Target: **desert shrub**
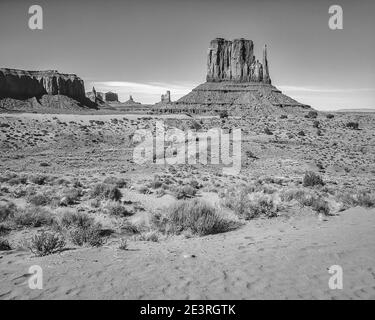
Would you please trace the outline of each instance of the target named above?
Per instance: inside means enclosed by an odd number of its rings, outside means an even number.
[[[165,188],[159,188],[156,192],[156,196],[158,197],[162,197],[163,196],[167,193]]]
[[[58,252],[62,251],[66,244],[64,239],[60,236],[52,233],[48,233],[43,231],[42,233],[33,237],[30,242],[28,246],[31,252],[38,256],[44,256],[52,254]]]
[[[314,128],[319,128],[320,126],[320,122],[318,120],[314,120],[313,125]]]
[[[102,232],[100,224],[95,222],[94,218],[85,213],[67,210],[61,216],[57,225],[57,229],[65,233],[69,237],[73,244],[80,246],[87,244],[94,246],[100,246],[105,242],[102,238]]]
[[[28,180],[31,182],[38,185],[44,185],[46,181],[48,178],[48,176],[42,175],[32,175],[34,176],[30,176],[29,175]]]
[[[329,215],[330,211],[330,209],[328,203],[328,202],[321,198],[313,198],[311,205],[312,209],[317,212],[319,213],[323,213],[325,215]]]
[[[287,115],[283,114],[281,116],[280,114],[280,119],[286,119],[289,117]]]
[[[9,185],[13,185],[26,184],[27,182],[27,177],[25,176],[17,176],[19,177],[15,177],[9,180],[8,179],[8,183]]]
[[[50,183],[51,184],[61,186],[67,186],[69,185],[69,181],[63,178],[56,178],[53,177],[48,179],[48,180]]]
[[[128,181],[123,178],[112,177],[108,177],[102,182],[106,184],[114,185],[118,188],[124,188],[128,186]]]
[[[348,128],[355,130],[358,130],[359,129],[359,125],[358,122],[349,122],[344,125]]]
[[[59,220],[59,225],[64,228],[69,228],[73,227],[78,228],[89,228],[95,225],[95,219],[87,214],[85,213],[74,211],[68,210],[63,212]]]
[[[139,193],[144,194],[150,194],[151,192],[148,186],[140,186],[138,189]]]
[[[294,200],[299,201],[305,197],[306,195],[306,191],[303,189],[287,189],[289,190],[284,190],[280,195],[282,201],[290,202],[290,201]]]
[[[196,195],[197,191],[195,188],[189,185],[184,185],[186,186],[178,186],[173,190],[174,194],[177,199],[183,199],[192,198]]]
[[[26,201],[35,206],[45,206],[51,204],[51,203],[53,200],[53,198],[47,193],[39,193],[37,194],[28,196]]]
[[[65,206],[77,204],[79,202],[80,198],[82,195],[82,191],[81,189],[71,188],[69,189],[65,189],[62,193],[61,198],[59,204],[61,206]]]
[[[159,189],[163,184],[159,176],[157,175],[155,175],[153,181],[147,186],[153,189]]]
[[[267,127],[265,128],[264,129],[264,133],[268,135],[273,135],[273,132]]]
[[[222,110],[221,112],[220,110],[219,117],[222,119],[228,118],[229,115],[227,110]]]
[[[160,236],[158,231],[157,231],[154,230],[146,232],[138,234],[140,235],[135,236],[135,239],[139,241],[145,241],[158,242],[159,240],[159,236]]]
[[[327,119],[331,119],[335,117],[334,116],[333,114],[327,114],[326,117]]]
[[[298,133],[299,136],[305,136],[306,135],[304,131],[302,130],[301,129]]]
[[[40,227],[45,225],[50,226],[54,224],[55,220],[51,212],[50,212],[44,208],[36,206],[30,206],[23,209],[19,209],[15,214],[12,220],[17,226],[24,227]]]
[[[119,190],[117,186],[111,184],[101,183],[100,183],[95,185],[90,194],[91,198],[98,198],[102,199],[118,201],[121,199],[122,195],[121,191]]]
[[[8,241],[8,240],[1,238],[0,239],[0,251],[7,251],[12,250],[12,249]]]
[[[39,165],[42,167],[46,167],[50,166],[50,164],[45,162],[41,162]]]
[[[273,217],[277,216],[277,209],[272,198],[268,197],[261,197],[261,198],[251,201],[247,211],[244,217],[247,220],[255,218],[260,216],[263,215],[270,218]]]
[[[202,127],[197,121],[193,120],[192,121],[190,127],[190,129],[196,130],[200,130]]]
[[[72,181],[72,184],[73,188],[82,188],[84,187],[82,183],[78,178],[74,178]]]
[[[11,229],[9,225],[6,223],[1,223],[0,226],[0,236],[3,236],[8,234],[9,232],[10,234]]]
[[[132,234],[137,234],[141,232],[143,227],[130,221],[124,221],[122,225],[121,226],[121,231],[125,233]]]
[[[103,208],[104,212],[110,215],[121,217],[123,217],[130,216],[134,214],[134,212],[130,210],[120,203],[115,201],[110,201],[109,199],[103,206]]]
[[[71,240],[73,244],[80,246],[82,246],[87,244],[94,247],[98,247],[103,245],[104,244],[104,240],[101,235],[101,228],[97,225],[95,225],[88,228],[73,228],[68,231]]]
[[[126,239],[122,238],[120,241],[118,248],[118,249],[123,250],[128,250],[128,241]]]
[[[325,185],[321,176],[313,172],[309,171],[310,172],[306,172],[303,179],[303,186],[306,187],[314,186],[319,185]]]
[[[370,192],[365,190],[359,190],[355,193],[351,192],[339,192],[336,196],[337,200],[343,203],[345,209],[353,207],[360,206],[367,208],[371,208],[375,207],[375,193]]]
[[[8,182],[9,180],[17,178],[17,175],[14,173],[7,173],[5,174],[0,176],[0,183]]]
[[[0,204],[0,222],[7,220],[8,218],[12,218],[17,211],[17,208],[15,204],[9,201],[1,201]]]
[[[309,111],[307,115],[304,116],[307,118],[317,118],[318,114],[318,112],[316,111]]]
[[[168,208],[167,216],[160,218],[156,225],[162,230],[173,233],[179,233],[185,230],[190,230],[193,234],[204,235],[226,232],[234,229],[238,227],[238,223],[232,220],[226,219],[219,215],[214,207],[201,200],[195,199],[191,200],[178,201]]]
[[[15,188],[12,193],[13,197],[17,199],[20,198],[25,197],[27,194],[27,189],[23,186],[19,186]]]
[[[222,205],[234,211],[236,215],[247,220],[255,218],[261,215],[268,217],[273,217],[277,215],[278,208],[276,204],[271,196],[262,192],[254,192],[256,186],[250,185],[237,190],[233,190],[225,195],[222,201]]]
[[[365,192],[358,192],[357,195],[357,199],[358,205],[364,207],[368,208],[372,208],[375,207],[375,193]]]

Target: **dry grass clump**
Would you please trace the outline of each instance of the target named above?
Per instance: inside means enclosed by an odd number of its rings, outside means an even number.
[[[179,200],[182,199],[186,199],[195,197],[198,190],[190,185],[185,185],[183,186],[178,186],[174,188],[173,193],[175,197]]]
[[[8,241],[7,239],[0,238],[0,251],[7,251],[12,250],[11,246]]]
[[[12,221],[16,226],[21,227],[33,227],[50,226],[54,224],[55,220],[53,214],[45,208],[37,206],[29,206],[25,208],[17,210],[12,219]]]
[[[84,213],[73,211],[68,210],[63,213],[58,223],[57,228],[64,233],[65,232],[74,245],[82,246],[87,244],[91,246],[97,247],[104,244],[104,240],[102,236],[101,224],[95,222],[95,219]]]
[[[48,176],[44,175],[32,175],[34,176],[29,176],[28,178],[29,182],[30,182],[37,185],[44,185],[46,182],[48,178]]]
[[[224,218],[218,213],[216,208],[201,200],[197,199],[190,200],[184,200],[178,201],[169,207],[166,215],[154,215],[153,223],[157,228],[161,232],[177,234],[188,230],[195,234],[202,236],[210,234],[215,234],[233,230],[239,226],[238,222]]]
[[[23,175],[24,176],[17,176],[7,181],[8,184],[12,186],[16,185],[25,184],[27,183],[27,176]]]
[[[122,195],[121,191],[119,189],[116,185],[103,183],[99,183],[94,186],[90,194],[91,198],[97,198],[101,199],[118,201],[121,199]]]
[[[246,186],[240,190],[233,190],[229,192],[224,196],[222,204],[226,207],[234,211],[236,215],[247,220],[249,220],[263,215],[270,218],[277,216],[278,206],[273,196],[262,192],[253,192],[252,185],[249,190]]]
[[[52,203],[54,199],[53,198],[49,192],[40,192],[36,194],[32,194],[28,195],[26,201],[35,206],[44,206],[48,205]]]
[[[0,204],[0,222],[7,220],[9,218],[13,217],[16,212],[17,212],[17,208],[15,204],[13,202],[7,201],[1,201]]]
[[[118,248],[120,250],[128,250],[128,241],[125,239],[123,237],[120,241]]]
[[[127,187],[129,183],[126,179],[122,178],[112,177],[108,177],[102,182],[106,184],[114,185],[118,188],[125,188]]]
[[[74,205],[78,203],[79,203],[80,199],[81,198],[83,194],[82,189],[78,188],[68,188],[63,190],[60,197],[59,204],[61,206],[65,206]]]
[[[344,125],[348,128],[355,130],[358,130],[359,129],[359,125],[358,122],[349,122]]]
[[[367,190],[359,190],[355,192],[344,191],[343,193],[342,191],[337,193],[336,197],[339,201],[343,203],[345,209],[347,209],[353,207],[359,206],[367,208],[371,208],[375,207],[375,193]]]
[[[133,238],[138,241],[145,241],[158,242],[160,237],[160,232],[159,232],[155,230],[151,230],[147,232],[142,232],[138,235],[137,235]]]
[[[311,208],[318,213],[321,213],[325,215],[329,215],[330,211],[329,205],[327,201],[321,198],[314,198],[312,199]]]
[[[89,228],[95,224],[95,219],[87,214],[71,210],[67,210],[62,213],[60,218],[58,222],[61,227],[65,228],[69,228],[73,227],[78,228]]]
[[[130,210],[119,202],[117,201],[108,200],[103,204],[103,208],[102,206],[104,212],[110,215],[121,217],[124,217],[131,216],[135,213],[131,210]]]
[[[74,228],[69,230],[69,235],[71,240],[73,244],[80,246],[86,245],[87,244],[93,247],[98,247],[103,245],[104,244],[104,240],[102,236],[101,235],[101,228],[97,225],[95,225],[89,228]]]
[[[35,235],[30,241],[28,245],[29,250],[37,256],[44,256],[59,252],[63,250],[66,244],[65,240],[58,234],[50,233],[44,231],[38,235]]]
[[[303,186],[306,187],[315,186],[319,185],[323,186],[324,184],[322,177],[314,172],[309,171],[305,173],[303,180]]]

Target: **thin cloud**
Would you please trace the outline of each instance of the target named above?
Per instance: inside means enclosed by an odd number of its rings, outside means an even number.
[[[177,84],[156,82],[152,83],[143,83],[120,81],[107,81],[105,82],[93,82],[94,86],[98,87],[98,89],[103,88],[108,89],[119,90],[128,92],[148,94],[161,94],[165,93],[165,91],[169,90],[175,94],[186,94],[194,88],[194,84],[187,85],[183,85]]]

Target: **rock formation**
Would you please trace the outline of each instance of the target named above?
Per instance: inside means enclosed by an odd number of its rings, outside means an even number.
[[[118,98],[118,94],[112,92],[108,92],[104,94],[104,100],[107,102],[119,102]]]
[[[206,81],[211,82],[231,81],[238,82],[259,82],[270,83],[271,81],[269,75],[266,48],[263,54],[263,64],[256,60],[254,53],[254,45],[252,40],[237,39],[230,41],[220,38],[216,38],[210,42],[207,58],[207,74]]]
[[[125,102],[123,104],[127,106],[141,105],[141,103],[139,102],[134,101],[133,97],[131,96],[133,95],[129,95],[129,99]]]
[[[254,45],[252,40],[238,39],[231,41],[220,38],[216,38],[210,42],[207,57],[207,71],[206,82],[193,89],[190,93],[181,98],[174,103],[158,103],[154,105],[153,112],[168,112],[177,113],[181,112],[194,113],[209,113],[213,114],[218,113],[224,110],[232,114],[242,115],[251,114],[265,114],[286,113],[313,110],[310,106],[304,105],[285,95],[279,90],[271,84],[271,80],[269,72],[269,66],[266,45],[263,49],[263,58],[261,62],[255,58],[254,51]]]
[[[166,94],[162,94],[161,97],[161,103],[170,103],[171,101],[171,95],[169,90],[165,92],[167,93]]]
[[[0,69],[0,98],[27,99],[34,97],[39,98],[46,94],[51,95],[64,95],[81,102],[86,99],[84,84],[83,80],[73,74],[62,74],[55,70],[41,71],[27,71],[12,69],[4,69]]]

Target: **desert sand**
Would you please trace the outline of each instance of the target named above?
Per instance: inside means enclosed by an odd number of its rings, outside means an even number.
[[[1,284],[0,295],[2,299],[184,299],[375,299],[375,211],[355,208],[321,221],[315,217],[303,215],[291,217],[252,221],[241,229],[223,234],[190,239],[172,238],[159,243],[147,242],[131,242],[128,250],[124,251],[113,245],[107,245],[101,248],[89,248],[69,250],[62,253],[40,258],[31,257],[28,252],[18,251],[1,254]],[[28,270],[31,265],[40,265],[44,271],[44,290],[31,290],[28,286]],[[331,290],[328,286],[329,274],[327,270],[330,266],[338,264],[343,267],[343,290]]]

